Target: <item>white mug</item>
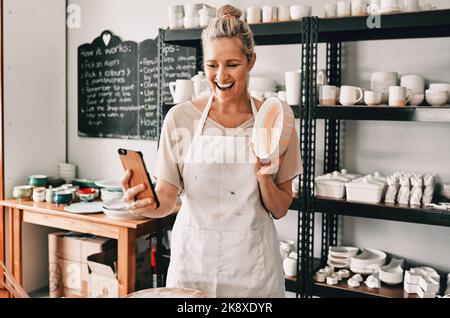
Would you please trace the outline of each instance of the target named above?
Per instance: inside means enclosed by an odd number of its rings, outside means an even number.
[[[396,11],[400,9],[399,1],[397,0],[381,0],[380,5],[382,13],[383,12],[387,12]]]
[[[254,24],[261,23],[261,9],[258,7],[248,7],[247,10],[247,22],[250,24]]]
[[[194,90],[193,83],[191,79],[177,79],[176,82],[170,82],[169,85],[169,89],[171,94],[173,98],[173,102],[176,104],[188,101],[192,99],[193,98]]]
[[[290,19],[290,9],[288,5],[279,5],[278,8],[278,21],[289,21]]]
[[[324,5],[324,17],[327,18],[333,18],[337,16],[337,5],[334,3],[328,3]]]
[[[351,3],[351,15],[354,16],[363,16],[367,15],[367,0],[352,0]]]
[[[351,15],[351,6],[350,2],[344,1],[339,1],[337,4],[337,17],[347,17]]]
[[[301,80],[301,74],[300,70],[296,71],[285,72],[286,91],[287,99],[286,97],[288,105],[299,105],[300,103]]]
[[[380,92],[366,91],[364,93],[364,101],[366,105],[371,106],[379,105],[381,103],[382,95]]]
[[[342,105],[347,106],[351,106],[358,103],[362,101],[364,96],[362,89],[360,87],[352,86],[341,86],[339,100]]]
[[[293,5],[291,6],[290,7],[290,18],[293,20],[302,19],[302,18],[310,16],[312,11],[312,7],[311,6],[301,5]]]
[[[336,86],[326,85],[321,85],[320,89],[319,90],[319,104],[325,106],[331,106],[336,105],[337,94],[337,90],[338,91]]]
[[[420,11],[419,0],[402,0],[401,4],[401,8],[403,12],[413,12]]]
[[[389,106],[398,106],[396,107],[405,106],[406,102],[409,96],[408,92],[409,92],[405,87],[399,86],[390,86],[389,89]]]
[[[274,12],[276,8],[273,7],[268,5],[266,5],[262,7],[262,22],[265,23],[271,22],[276,20],[273,19]]]
[[[283,267],[284,271],[287,276],[296,276],[297,274],[297,260],[293,258],[288,257],[283,260]]]

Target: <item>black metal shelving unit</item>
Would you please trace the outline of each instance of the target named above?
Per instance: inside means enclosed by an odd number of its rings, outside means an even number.
[[[312,104],[315,99],[315,93],[310,94],[315,83],[313,77],[315,70],[317,51],[317,32],[311,32],[311,18],[303,21],[294,21],[251,25],[256,45],[301,44],[301,56],[300,67],[303,73],[302,80],[301,105],[292,106],[296,118],[300,118],[300,128],[302,132],[300,140],[302,151],[302,157],[314,160],[312,156],[306,154],[306,151],[314,152],[314,143],[309,138],[315,139],[315,126],[310,124]],[[286,290],[296,292],[297,297],[309,297],[312,293],[312,286],[310,278],[314,268],[312,259],[313,247],[313,218],[311,181],[314,177],[314,171],[310,171],[308,167],[313,166],[308,160],[304,160],[304,172],[302,176],[302,198],[298,207],[298,253],[299,257],[297,279],[286,277]],[[158,102],[160,113],[160,127],[165,115],[174,104],[163,103],[162,92],[164,77],[162,72],[164,68],[162,56],[164,45],[168,44],[192,47],[196,49],[197,61],[197,70],[201,70],[201,59],[202,55],[201,42],[201,28],[180,30],[160,29],[159,36],[159,51]],[[301,280],[306,283],[300,284]]]
[[[318,19],[317,38],[319,43],[327,43],[327,74],[331,85],[340,86],[341,74],[341,50],[344,42],[390,39],[399,39],[445,37],[450,37],[450,10],[437,10],[425,12],[396,14],[379,16],[379,26],[371,29],[367,22],[369,17],[353,17],[337,19]],[[392,121],[437,122],[450,122],[450,104],[443,107],[397,107],[379,106],[375,107],[361,106],[320,106],[315,103],[311,105],[314,115],[310,120],[325,119],[325,134],[324,173],[328,173],[339,169],[340,143],[341,120],[369,120]],[[435,209],[420,207],[408,207],[384,204],[371,204],[351,202],[315,197],[313,192],[314,211],[322,213],[321,264],[325,266],[329,246],[336,245],[338,237],[338,215],[350,216],[442,226],[450,226],[450,213]],[[313,295],[324,297],[409,297],[400,290],[386,289],[386,292],[374,293],[361,288],[354,290],[342,286],[336,287],[331,287],[324,284],[313,284]],[[299,202],[295,199],[291,208],[298,208]],[[315,152],[309,154],[315,157]]]

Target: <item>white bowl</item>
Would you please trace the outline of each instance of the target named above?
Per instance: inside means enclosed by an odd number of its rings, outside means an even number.
[[[447,103],[448,99],[448,91],[439,91],[427,90],[425,91],[426,97],[426,101],[432,106],[441,106]]]
[[[414,94],[409,97],[408,96],[408,100],[411,106],[416,106],[420,105],[423,101],[425,97],[425,94]]]
[[[371,265],[384,265],[386,260],[387,254],[382,251],[376,249],[372,249],[368,248],[367,249],[363,249],[363,252],[354,256],[350,259],[350,265],[353,267],[362,269],[363,268],[367,268]]]
[[[381,267],[379,274],[379,276],[380,280],[387,284],[393,285],[398,284],[400,284],[403,280],[404,269],[402,268],[404,261],[403,259],[399,259],[393,258],[389,264]]]
[[[294,115],[292,109],[287,105],[283,103],[275,97],[271,97],[265,101],[258,111],[252,133],[252,143],[253,143],[256,156],[263,162],[267,162],[276,157],[284,154],[287,149],[293,133],[295,132],[294,123]]]
[[[446,91],[448,92],[449,96],[448,102],[450,103],[450,83],[431,83],[429,86],[429,90],[436,91]]]

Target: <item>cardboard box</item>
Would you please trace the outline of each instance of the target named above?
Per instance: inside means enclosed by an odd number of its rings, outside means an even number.
[[[48,240],[49,242],[49,277],[50,297],[61,297],[71,295],[86,297],[88,296],[88,285],[89,275],[87,263],[88,256],[94,254],[102,252],[109,249],[115,249],[117,244],[116,240],[73,232],[59,232],[49,234]]]
[[[117,249],[110,249],[98,254],[90,255],[87,262],[89,269],[89,297],[98,298],[119,298],[119,283],[117,277]],[[136,255],[136,272],[135,291],[152,287],[152,273],[150,263],[150,256],[151,250],[148,249]]]

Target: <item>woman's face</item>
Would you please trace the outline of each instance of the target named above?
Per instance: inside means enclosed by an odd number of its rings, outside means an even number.
[[[233,102],[244,96],[247,97],[247,87],[248,75],[254,64],[255,60],[255,54],[249,64],[241,48],[240,39],[234,38],[225,38],[210,40],[204,47],[204,70],[210,86],[214,95],[219,103]]]

